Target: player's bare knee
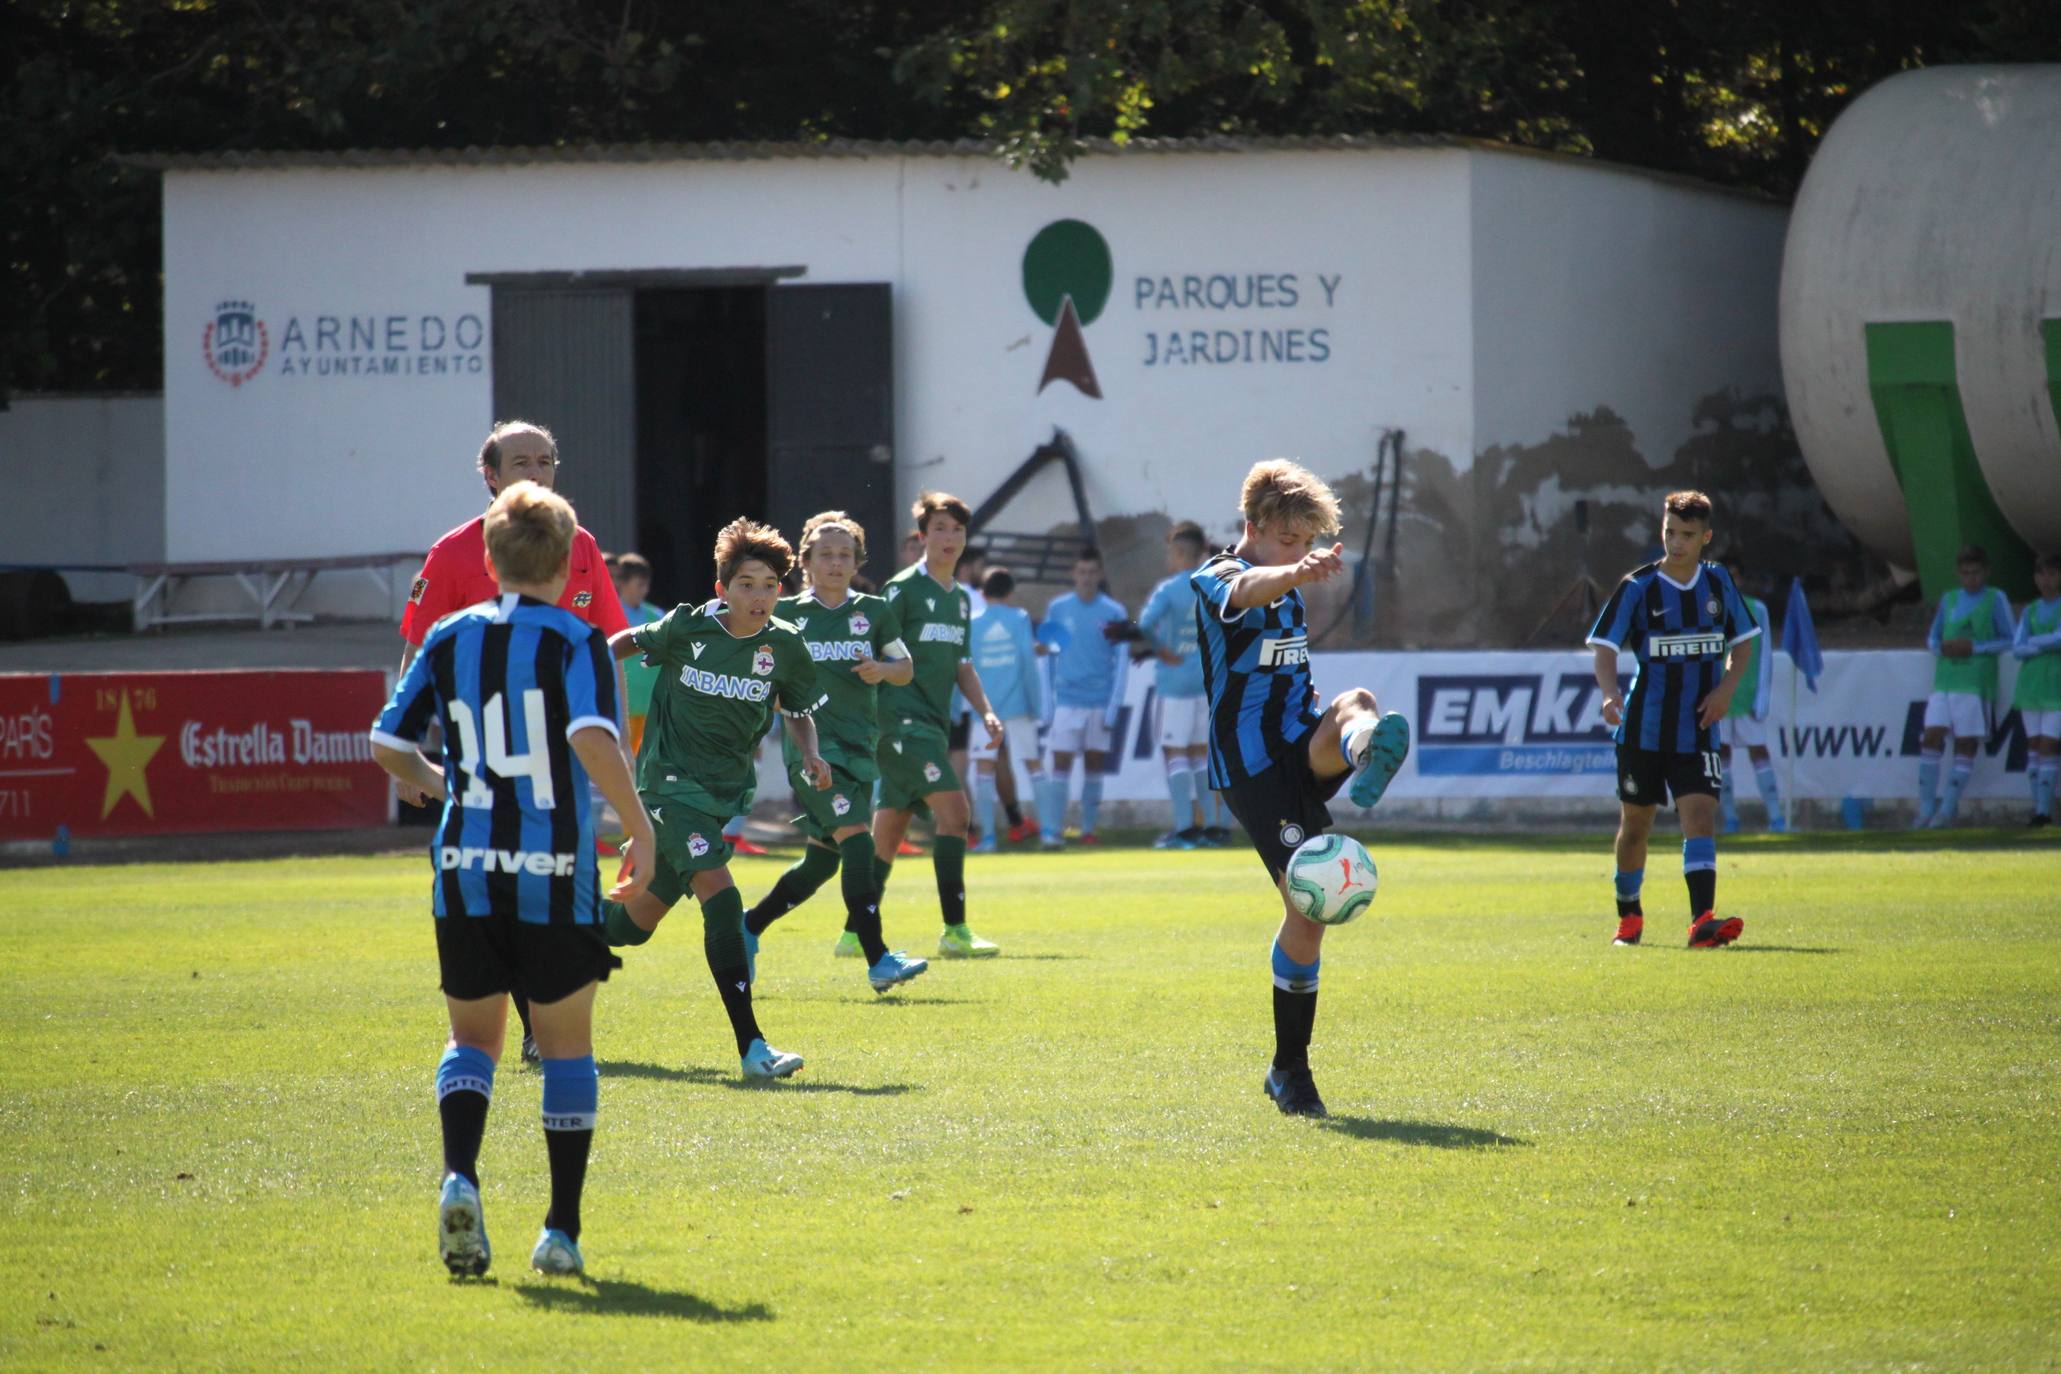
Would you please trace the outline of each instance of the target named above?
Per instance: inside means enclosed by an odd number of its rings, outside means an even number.
[[[1361,687],[1356,687],[1339,694],[1333,701],[1331,709],[1341,720],[1351,716],[1378,714],[1378,702],[1371,690]]]

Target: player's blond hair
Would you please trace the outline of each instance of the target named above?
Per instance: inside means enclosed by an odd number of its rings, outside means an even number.
[[[1256,528],[1269,528],[1279,533],[1302,533],[1321,537],[1338,533],[1343,520],[1339,500],[1324,481],[1299,464],[1287,459],[1270,459],[1255,464],[1242,484],[1240,501],[1244,518]]]
[[[866,536],[861,524],[842,510],[828,510],[812,516],[804,523],[796,555],[806,573],[808,558],[819,534],[826,529],[842,531],[850,536],[855,546],[855,568],[864,565],[867,559]]]
[[[794,561],[792,548],[778,530],[745,517],[738,517],[718,532],[715,543],[715,562],[718,582],[727,584],[745,561],[758,561],[766,565],[776,578],[785,578]]]
[[[577,527],[574,510],[565,498],[528,480],[511,484],[495,499],[484,518],[484,541],[498,582],[531,585],[549,583],[566,568]]]

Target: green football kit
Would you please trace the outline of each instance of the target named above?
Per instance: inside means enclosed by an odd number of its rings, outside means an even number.
[[[902,639],[915,666],[914,679],[907,685],[880,687],[878,764],[881,783],[880,806],[890,810],[923,810],[923,798],[933,793],[964,790],[950,761],[947,743],[951,704],[959,665],[969,657],[970,599],[957,584],[937,582],[921,560],[892,577],[883,589],[885,600],[899,618]]]
[[[816,665],[823,704],[814,711],[820,753],[831,769],[831,787],[819,790],[803,774],[800,755],[792,740],[783,736],[783,756],[801,815],[796,822],[805,834],[829,844],[836,829],[871,825],[873,784],[880,775],[875,756],[879,737],[878,698],[884,689],[861,680],[856,670],[863,658],[881,662],[908,657],[896,612],[884,597],[850,592],[837,607],[827,607],[810,592],[779,601],[775,615],[798,631]]]

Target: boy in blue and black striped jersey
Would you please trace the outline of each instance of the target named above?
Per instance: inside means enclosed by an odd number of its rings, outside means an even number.
[[[526,481],[506,489],[485,516],[484,539],[502,594],[442,618],[426,637],[371,732],[376,758],[397,779],[445,802],[431,847],[436,943],[452,1035],[435,1074],[446,1169],[439,1205],[441,1257],[454,1274],[483,1275],[490,1261],[478,1187],[477,1163],[511,990],[527,991],[543,1070],[543,1121],[551,1175],[551,1206],[531,1257],[534,1268],[553,1273],[579,1272],[580,1200],[599,1096],[590,1021],[595,988],[619,965],[604,941],[588,788],[590,774],[626,825],[630,855],[649,854],[653,835],[620,750],[615,671],[603,634],[555,604],[565,586],[576,523],[564,498]],[[418,748],[432,719],[444,723],[444,767],[430,765]],[[619,899],[642,889],[645,879],[632,877],[610,892]]]
[[[1208,705],[1210,781],[1242,824],[1275,884],[1285,913],[1271,953],[1276,1051],[1262,1087],[1286,1115],[1326,1116],[1308,1064],[1324,926],[1300,915],[1287,902],[1283,881],[1289,858],[1298,847],[1333,824],[1326,804],[1352,775],[1351,799],[1363,808],[1377,802],[1408,754],[1409,728],[1399,713],[1381,714],[1372,692],[1352,688],[1320,710],[1309,669],[1308,631],[1300,588],[1343,572],[1343,546],[1316,547],[1340,528],[1340,506],[1327,485],[1299,464],[1279,459],[1256,464],[1242,485],[1243,535],[1235,548],[1215,555],[1190,575]]]
[[[1617,945],[1637,945],[1643,934],[1641,888],[1650,833],[1657,805],[1672,798],[1683,833],[1683,867],[1691,909],[1690,947],[1716,947],[1733,942],[1744,927],[1738,918],[1719,920],[1714,913],[1716,833],[1722,777],[1719,726],[1752,659],[1735,647],[1761,633],[1725,568],[1700,557],[1712,537],[1710,500],[1700,492],[1681,491],[1665,497],[1662,530],[1664,557],[1624,576],[1589,634],[1604,719],[1613,729],[1621,818],[1616,840]],[[1628,696],[1618,692],[1617,661],[1620,650],[1634,652],[1638,664]]]

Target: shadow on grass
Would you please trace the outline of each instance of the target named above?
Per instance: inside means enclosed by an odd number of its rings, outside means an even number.
[[[526,1283],[514,1286],[514,1291],[528,1302],[544,1309],[592,1314],[655,1317],[698,1322],[761,1322],[775,1320],[770,1308],[756,1302],[729,1309],[688,1292],[669,1292],[631,1281],[583,1278],[572,1284]]]
[[[1318,1122],[1323,1128],[1355,1138],[1446,1149],[1475,1149],[1497,1147],[1528,1146],[1529,1142],[1489,1130],[1444,1123],[1381,1119],[1345,1114],[1335,1114]]]
[[[863,1097],[897,1096],[920,1090],[921,1084],[895,1083],[861,1086],[795,1076],[780,1080],[745,1080],[736,1073],[702,1066],[677,1067],[634,1061],[602,1061],[596,1066],[603,1077],[636,1078],[714,1086],[741,1092],[818,1093],[840,1093]]]

